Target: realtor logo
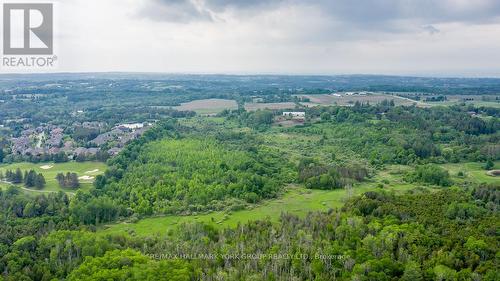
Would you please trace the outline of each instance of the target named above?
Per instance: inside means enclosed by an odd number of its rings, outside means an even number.
[[[3,55],[53,55],[53,3],[7,3],[3,5]]]

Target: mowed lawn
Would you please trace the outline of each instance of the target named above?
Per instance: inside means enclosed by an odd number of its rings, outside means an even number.
[[[201,222],[212,225],[218,228],[234,227],[241,223],[269,218],[273,221],[278,221],[283,212],[304,216],[311,211],[325,211],[336,208],[340,208],[349,197],[361,194],[368,191],[381,189],[376,187],[384,179],[389,179],[389,184],[385,185],[384,190],[399,192],[414,188],[415,185],[404,183],[398,179],[397,175],[390,174],[386,171],[368,181],[355,186],[349,194],[345,189],[329,190],[312,190],[299,186],[292,185],[288,187],[284,195],[278,199],[268,200],[256,205],[252,208],[229,213],[225,212],[214,212],[206,214],[183,216],[172,215],[168,216],[146,218],[134,223],[130,223],[124,222],[105,226],[98,231],[103,234],[124,233],[133,233],[140,235],[164,234],[169,230],[178,226],[184,223],[197,222]]]
[[[76,173],[80,177],[85,177],[80,179],[80,189],[86,189],[90,188],[96,175],[102,174],[106,169],[106,164],[101,162],[92,162],[88,161],[86,162],[77,162],[55,163],[30,163],[26,162],[10,164],[4,164],[0,165],[0,170],[4,175],[7,170],[15,171],[19,167],[23,172],[33,169],[37,173],[42,173],[46,181],[46,186],[40,190],[33,189],[33,192],[46,192],[57,191],[74,192],[77,190],[67,189],[62,189],[55,178],[58,173],[68,173],[66,172]],[[0,187],[4,188],[10,184],[0,183]],[[23,185],[19,185],[20,187],[24,187]]]

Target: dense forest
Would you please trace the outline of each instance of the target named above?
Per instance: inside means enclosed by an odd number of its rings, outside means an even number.
[[[218,229],[202,224],[186,224],[163,236],[145,237],[130,235],[99,235],[91,232],[92,228],[78,229],[71,227],[65,214],[68,199],[63,195],[37,197],[38,207],[30,206],[11,191],[1,193],[2,204],[16,204],[23,214],[13,213],[16,207],[3,208],[4,228],[8,226],[7,232],[1,231],[2,256],[0,266],[6,280],[50,280],[54,278],[67,278],[73,280],[314,280],[498,280],[497,252],[499,247],[498,234],[498,210],[500,190],[498,186],[481,185],[473,189],[461,190],[455,188],[432,192],[422,189],[403,195],[396,195],[386,192],[370,192],[351,200],[340,210],[332,210],[326,213],[311,213],[303,218],[283,213],[279,223],[258,221],[240,225],[233,229]]]

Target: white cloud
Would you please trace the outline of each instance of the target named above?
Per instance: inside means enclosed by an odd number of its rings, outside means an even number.
[[[480,0],[476,1],[449,0],[439,1],[401,1],[393,8],[390,4],[395,1],[362,1],[367,6],[360,9],[361,1],[316,1],[313,5],[310,1],[288,0],[268,2],[260,1],[254,5],[249,2],[222,0],[191,0],[187,2],[179,0],[148,0],[153,2],[134,0],[66,0],[58,2],[57,43],[59,58],[59,71],[132,71],[222,73],[309,73],[319,74],[364,73],[439,75],[500,76],[500,47],[500,22],[496,16],[498,9],[497,1]]]

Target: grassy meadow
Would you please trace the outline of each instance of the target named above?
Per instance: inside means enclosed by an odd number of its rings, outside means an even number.
[[[290,213],[301,216],[305,215],[311,211],[327,211],[330,209],[340,208],[349,197],[362,194],[362,193],[373,190],[382,190],[379,186],[383,179],[386,183],[382,189],[389,191],[403,192],[418,186],[404,182],[400,179],[401,167],[390,167],[369,180],[354,186],[350,194],[345,189],[327,190],[312,190],[296,185],[289,185],[283,195],[279,199],[266,200],[247,209],[231,212],[215,212],[204,214],[184,216],[180,215],[172,215],[146,218],[142,219],[135,223],[122,222],[115,224],[107,225],[100,229],[100,233],[105,234],[109,234],[122,232],[133,233],[140,235],[147,235],[163,233],[184,223],[197,222],[201,222],[212,225],[218,228],[234,227],[241,223],[262,219],[269,218],[273,221],[278,221],[282,212]]]
[[[268,218],[274,221],[278,221],[281,213],[285,212],[303,216],[312,211],[326,211],[330,209],[340,208],[349,197],[373,190],[384,190],[399,193],[407,191],[420,186],[434,191],[440,187],[409,183],[402,180],[403,175],[412,168],[401,165],[390,165],[370,179],[354,186],[350,195],[345,189],[327,190],[311,190],[298,185],[289,185],[283,195],[277,199],[267,200],[247,209],[231,212],[216,212],[187,216],[173,215],[145,218],[135,223],[123,222],[104,226],[98,232],[102,234],[110,234],[123,232],[141,235],[161,234],[184,223],[197,222],[202,222],[218,228],[235,227],[239,223]],[[500,178],[487,175],[481,163],[467,163],[445,164],[441,166],[448,170],[453,180],[458,183],[466,180],[475,182],[500,183]],[[465,172],[465,177],[457,177],[459,171]],[[500,168],[500,162],[495,162],[495,168]]]
[[[500,183],[500,177],[496,177],[488,175],[483,167],[484,163],[469,162],[467,163],[460,163],[446,164],[442,165],[450,174],[453,180],[457,182],[470,181],[478,183]],[[500,161],[496,161],[493,169],[500,169]],[[464,176],[458,176],[459,172],[463,172]]]

